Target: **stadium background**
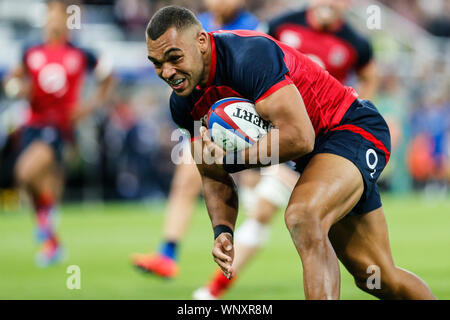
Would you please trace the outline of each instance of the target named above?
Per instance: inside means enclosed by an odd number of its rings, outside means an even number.
[[[192,228],[182,246],[180,278],[168,283],[145,277],[135,272],[129,264],[129,254],[135,251],[147,251],[155,247],[160,236],[165,202],[174,168],[170,159],[171,149],[176,142],[170,139],[174,128],[168,109],[169,89],[156,76],[146,58],[144,29],[153,12],[167,4],[181,4],[197,12],[204,10],[201,1],[94,0],[73,2],[81,6],[82,29],[71,31],[75,42],[96,52],[112,62],[118,82],[112,105],[80,124],[77,131],[77,144],[66,151],[67,181],[60,229],[69,253],[68,259],[62,265],[43,270],[33,266],[32,222],[26,200],[13,188],[11,170],[14,157],[14,131],[23,123],[28,105],[24,100],[8,100],[0,88],[0,294],[1,299],[27,298],[150,299],[189,299],[192,291],[207,281],[204,276],[216,267],[210,256],[212,234],[203,201],[199,201]],[[383,188],[394,258],[396,262],[423,277],[439,298],[450,299],[450,200],[449,196],[450,164],[450,2],[443,0],[386,0],[382,1],[354,1],[349,17],[353,25],[372,40],[380,76],[380,86],[375,102],[391,126],[393,149],[391,161],[380,182]],[[300,289],[301,277],[296,254],[279,214],[269,247],[241,274],[242,280],[225,297],[231,299],[300,299],[304,296]],[[17,0],[0,0],[0,80],[20,60],[23,44],[40,36],[45,8],[45,1]],[[274,1],[249,0],[246,7],[264,21],[290,8],[302,6],[305,1],[278,0]],[[82,272],[82,289],[72,291],[65,288],[66,266],[79,265]],[[342,267],[343,278],[342,295],[343,299],[366,299],[370,296],[358,291]],[[369,5],[381,7],[381,30],[369,30],[366,25]],[[88,95],[92,79],[88,79],[85,88]]]

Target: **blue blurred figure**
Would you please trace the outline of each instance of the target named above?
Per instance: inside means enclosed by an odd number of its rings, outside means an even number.
[[[242,29],[255,30],[259,24],[258,18],[245,9],[245,0],[205,0],[204,3],[207,11],[198,15],[198,19],[202,24],[205,30],[209,32],[222,29],[225,30],[233,30]]]

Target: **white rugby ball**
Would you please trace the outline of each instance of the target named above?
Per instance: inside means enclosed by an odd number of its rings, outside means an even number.
[[[250,146],[256,142],[262,137],[268,133],[272,126],[269,122],[260,117],[255,108],[254,104],[249,100],[237,97],[233,97],[220,100],[213,104],[208,114],[207,125],[212,137],[213,141],[227,151],[235,151],[244,149]]]

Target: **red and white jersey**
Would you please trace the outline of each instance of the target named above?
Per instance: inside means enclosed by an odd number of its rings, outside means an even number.
[[[360,35],[348,24],[343,21],[338,24],[330,31],[324,31],[318,30],[313,27],[313,17],[311,11],[299,11],[286,14],[272,20],[268,24],[268,34],[280,41],[287,44],[303,53],[329,72],[333,76],[341,82],[344,83],[350,72],[360,69],[372,59],[373,53],[370,42]]]
[[[30,46],[25,49],[23,56],[23,62],[25,66],[29,77],[31,81],[31,87],[30,102],[31,110],[28,125],[40,127],[50,125],[58,127],[63,133],[67,133],[71,131],[71,126],[70,117],[73,110],[77,105],[79,101],[80,92],[86,71],[94,69],[97,63],[97,59],[92,53],[74,46],[70,43],[66,43],[61,45],[54,45],[42,44]]]

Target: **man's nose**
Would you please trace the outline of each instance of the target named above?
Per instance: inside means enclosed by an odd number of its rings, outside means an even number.
[[[172,66],[168,64],[164,64],[162,68],[162,75],[161,73],[162,78],[167,80],[171,78],[172,76],[176,74],[176,70]]]

